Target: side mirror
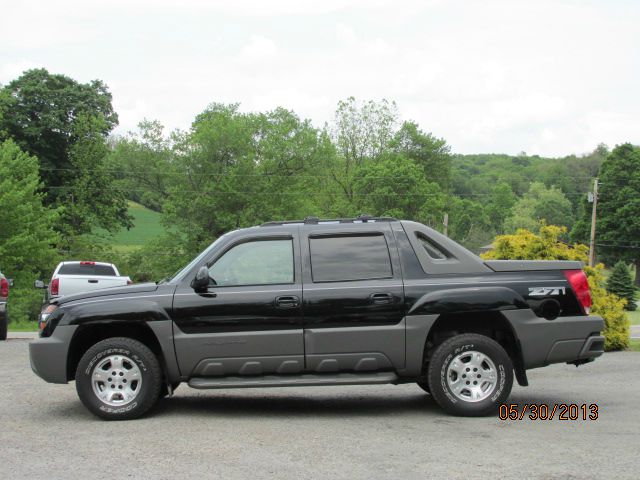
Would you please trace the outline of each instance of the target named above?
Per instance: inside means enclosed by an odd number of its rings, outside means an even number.
[[[197,272],[195,277],[191,283],[191,287],[197,292],[204,291],[208,288],[209,284],[209,271],[206,266],[202,266]]]
[[[41,280],[36,280],[34,283],[34,287],[37,289],[42,289],[47,288],[47,285]]]

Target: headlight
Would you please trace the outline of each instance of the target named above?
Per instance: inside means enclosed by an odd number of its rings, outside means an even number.
[[[58,308],[57,305],[50,304],[41,312],[38,324],[39,328],[39,330],[43,330],[45,327],[48,319],[51,314]]]

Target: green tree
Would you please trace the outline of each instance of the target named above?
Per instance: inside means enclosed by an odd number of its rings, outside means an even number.
[[[487,207],[487,214],[492,225],[497,233],[503,233],[504,229],[504,223],[511,209],[516,201],[516,198],[509,184],[503,181],[501,181],[495,185],[492,189]]]
[[[44,194],[40,192],[41,184],[38,172],[38,162],[36,158],[24,153],[13,141],[9,140],[0,144],[0,263],[3,273],[15,279],[15,288],[12,293],[11,316],[13,320],[23,321],[34,317],[42,294],[33,290],[33,282],[41,272],[48,271],[56,260],[56,251],[54,247],[59,238],[53,227],[58,219],[58,211],[43,205]]]
[[[449,227],[448,235],[452,238],[470,249],[474,250],[487,243],[491,242],[495,234],[495,230],[492,225],[486,209],[482,204],[472,200],[452,197],[448,201]]]
[[[559,240],[566,232],[566,227],[561,227],[550,225],[543,225],[538,234],[522,229],[511,235],[503,235],[497,236],[494,242],[494,249],[481,256],[487,259],[538,260],[574,260],[586,262],[588,255],[588,246],[578,244],[571,246]],[[602,316],[605,321],[605,328],[603,332],[606,350],[618,350],[627,348],[629,344],[629,320],[624,310],[625,301],[614,294],[609,293],[605,288],[605,283],[602,263],[592,267],[585,267],[585,272],[588,278],[592,301],[591,313]]]
[[[26,72],[20,77],[6,85],[0,98],[0,131],[4,131],[25,151],[38,158],[42,180],[47,194],[44,200],[47,205],[62,206],[71,211],[78,202],[91,203],[96,207],[92,218],[99,219],[97,226],[128,225],[129,218],[121,208],[121,196],[113,189],[96,190],[86,188],[87,172],[91,171],[95,184],[109,185],[112,179],[108,172],[100,168],[105,159],[106,151],[105,145],[107,136],[117,123],[117,116],[111,104],[112,97],[105,83],[96,80],[83,85],[64,75],[51,74],[44,69],[34,69]],[[83,233],[87,222],[83,222],[82,228],[74,233]],[[86,153],[88,157],[83,160],[78,157]]]
[[[160,211],[166,198],[175,173],[172,166],[174,156],[173,147],[173,140],[181,135],[177,132],[169,136],[165,135],[163,126],[157,121],[144,120],[138,124],[137,131],[115,139],[113,148],[106,161],[107,169],[114,174],[115,180],[114,185],[121,191],[126,191],[129,199],[137,202],[155,211]]]
[[[518,229],[523,228],[533,231],[537,231],[541,222],[543,221],[549,224],[562,225],[570,228],[573,223],[573,216],[571,203],[558,188],[554,187],[546,188],[543,183],[535,182],[530,185],[529,191],[520,199],[516,202],[511,210],[510,214],[505,221],[503,229],[507,232],[514,232]]]
[[[390,144],[396,132],[398,120],[398,113],[396,103],[385,100],[378,102],[370,100],[363,103],[357,101],[353,96],[339,102],[331,131],[331,137],[337,153],[337,161],[332,165],[331,172],[332,178],[346,198],[350,204],[353,200],[353,184],[356,170],[368,160],[376,160],[389,151]]]
[[[381,216],[390,216],[411,219],[434,225],[441,222],[445,203],[445,196],[437,183],[426,181],[422,168],[415,161],[398,154],[390,153],[382,156],[378,161],[367,161],[358,168],[354,183],[354,209],[347,215],[355,215],[359,213],[364,213]]]
[[[281,109],[262,114],[248,114],[240,112],[237,105],[213,104],[197,117],[190,131],[175,142],[173,165],[175,175],[169,190],[169,196],[163,207],[163,218],[166,224],[177,227],[187,242],[186,251],[193,253],[227,231],[274,219],[306,216],[311,212],[318,211],[318,200],[323,186],[318,180],[324,177],[322,164],[333,152],[320,133],[306,121],[301,120],[291,112]]]
[[[96,227],[111,231],[117,231],[121,226],[132,227],[131,218],[127,212],[127,204],[124,192],[113,185],[112,176],[104,161],[108,153],[108,149],[102,136],[99,132],[103,118],[79,116],[74,123],[74,134],[76,141],[70,146],[69,159],[75,174],[75,179],[69,187],[63,186],[59,189],[60,194],[65,194],[67,200],[62,211],[63,226],[62,231],[69,237],[79,234],[89,233]]]
[[[620,261],[615,264],[610,276],[607,280],[606,289],[610,292],[626,300],[626,304],[625,309],[631,311],[636,310],[637,306],[635,302],[637,296],[636,291],[631,274],[627,266],[624,262]]]
[[[390,148],[394,151],[403,155],[408,158],[412,159],[417,164],[422,167],[425,176],[428,181],[437,183],[444,191],[448,191],[450,187],[451,177],[451,160],[450,149],[445,140],[434,137],[431,133],[424,133],[415,122],[404,122],[390,143]]]
[[[613,263],[618,261],[633,262],[636,268],[635,284],[640,286],[640,218],[640,148],[627,143],[615,147],[602,165],[599,176],[601,186],[599,190],[598,209],[598,218],[596,227],[598,243],[604,245],[598,247],[598,252],[603,260],[607,263]]]

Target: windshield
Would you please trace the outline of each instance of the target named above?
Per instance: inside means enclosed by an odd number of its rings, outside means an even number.
[[[184,279],[188,272],[196,265],[202,262],[204,258],[208,256],[211,251],[228,235],[228,233],[223,235],[216,240],[208,247],[186,266],[177,272],[175,274],[160,281],[159,284],[166,283],[177,283]]]

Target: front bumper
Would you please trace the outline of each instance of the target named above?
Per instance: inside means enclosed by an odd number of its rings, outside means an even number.
[[[74,333],[78,326],[74,325],[72,326],[58,326],[51,337],[40,338],[29,343],[30,362],[32,370],[40,377],[44,380],[50,383],[67,383],[67,363],[69,346]]]
[[[555,363],[585,363],[601,355],[604,351],[604,337],[599,334],[604,328],[604,320],[598,316],[575,316],[559,317],[553,320],[547,320],[536,315],[532,310],[524,309],[502,312],[512,326],[520,344],[524,369],[540,367]]]

